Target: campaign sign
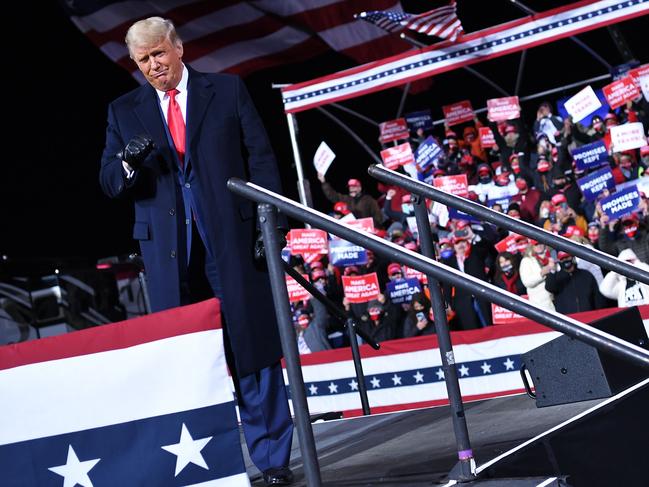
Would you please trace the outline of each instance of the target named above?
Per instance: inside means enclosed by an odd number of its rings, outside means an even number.
[[[511,234],[498,242],[494,245],[495,249],[500,253],[505,252],[509,252],[515,254],[519,252],[518,243],[520,236],[516,234]]]
[[[581,190],[584,197],[587,201],[594,201],[600,193],[606,189],[612,191],[615,187],[614,178],[610,168],[606,167],[577,180],[577,184]]]
[[[421,111],[413,112],[405,115],[405,119],[408,126],[411,132],[415,133],[420,128],[426,131],[433,129],[433,121],[430,110],[423,110]]]
[[[286,284],[288,292],[290,302],[298,302],[304,300],[310,299],[311,296],[309,292],[305,289],[294,279],[290,276],[286,274]],[[305,280],[309,281],[307,274],[302,276]]]
[[[640,95],[640,90],[631,76],[627,76],[603,87],[603,91],[610,107],[613,109],[617,108],[623,105],[628,101],[634,100],[636,98]]]
[[[384,165],[389,169],[393,170],[405,164],[414,162],[414,158],[410,144],[407,142],[397,146],[382,150],[380,154]]]
[[[442,148],[438,145],[433,137],[429,135],[419,146],[415,154],[415,162],[421,170],[425,169],[431,164],[437,161],[443,154]]]
[[[323,140],[315,153],[313,160],[314,165],[318,173],[325,174],[336,156],[329,146]]]
[[[345,298],[351,303],[361,303],[370,301],[377,298],[380,292],[377,274],[375,273],[368,274],[359,276],[342,276],[343,285]]]
[[[608,215],[611,220],[615,220],[633,212],[638,208],[640,201],[640,196],[636,185],[613,194],[601,200],[601,207],[605,214]]]
[[[494,135],[490,127],[479,127],[478,130],[479,134],[479,138],[482,148],[490,148],[495,146],[496,144]]]
[[[457,220],[461,220],[478,223],[480,222],[479,218],[452,207],[448,207],[448,215],[449,219]]]
[[[292,229],[289,233],[289,237],[291,252],[293,255],[307,253],[319,253],[326,254],[328,246],[327,234],[324,230],[312,229]]]
[[[494,325],[498,325],[511,323],[525,318],[521,315],[513,311],[507,309],[498,305],[491,303],[492,311],[492,321]],[[526,295],[520,296],[526,299],[529,297]]]
[[[488,119],[493,122],[503,121],[515,119],[520,117],[520,109],[519,100],[517,96],[497,98],[487,100]]]
[[[511,202],[511,198],[512,197],[509,196],[505,197],[501,197],[492,199],[488,199],[487,204],[491,209],[495,204],[499,205],[502,207],[502,211],[505,212],[508,210],[510,202]]]
[[[329,245],[329,260],[333,265],[343,267],[354,265],[363,265],[368,262],[367,251],[363,248],[345,240],[332,240]]]
[[[620,152],[628,150],[640,148],[647,144],[647,139],[644,133],[643,125],[640,121],[611,127],[610,129],[611,143],[615,152]]]
[[[450,126],[473,120],[474,114],[470,100],[465,100],[448,105],[442,106],[443,111],[446,124]]]
[[[603,119],[610,110],[610,108],[601,89],[595,89],[594,92],[600,102],[601,106],[590,114],[585,116],[580,122],[582,125],[586,126],[590,125],[593,117],[597,115]],[[569,97],[562,97],[557,100],[558,115],[564,119],[569,117],[570,115],[566,109],[565,104],[568,101]]]
[[[427,276],[423,273],[417,270],[404,265],[403,267],[404,269],[404,274],[406,278],[413,278],[417,279],[423,284],[427,284]]]
[[[407,139],[409,136],[409,131],[405,118],[401,118],[384,122],[380,124],[380,143],[387,143],[393,141]]]
[[[365,217],[367,218],[362,218],[345,222],[345,226],[370,233],[374,233],[374,221],[372,217]]]
[[[639,85],[645,99],[649,101],[649,75],[646,75],[639,78]]]
[[[413,294],[422,292],[421,285],[418,279],[414,278],[410,278],[406,279],[401,279],[387,283],[387,292],[392,303],[399,304],[410,302]]]
[[[572,150],[571,154],[576,165],[577,170],[588,170],[599,167],[605,164],[608,164],[608,152],[604,141],[600,140]]]
[[[639,80],[644,77],[649,77],[649,64],[646,64],[639,67],[632,69],[628,71],[628,75],[633,79],[635,83],[639,86]]]
[[[291,253],[289,245],[281,250],[281,256],[284,261],[288,263],[290,260]]]
[[[572,97],[567,100],[564,105],[567,112],[571,115],[574,122],[578,122],[602,106],[602,104],[590,85],[589,85]]]
[[[435,178],[433,182],[435,187],[445,192],[458,196],[467,197],[468,195],[468,183],[466,174],[461,174],[459,175],[441,176]]]

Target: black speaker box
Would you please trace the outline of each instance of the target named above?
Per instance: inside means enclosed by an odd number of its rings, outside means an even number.
[[[522,355],[522,364],[521,373],[528,392],[535,398],[537,407],[542,407],[608,397],[614,395],[647,377],[647,371],[626,361],[600,351],[591,346],[567,336],[563,335]],[[632,307],[592,322],[592,326],[624,340],[649,350],[649,340],[638,307]],[[535,391],[531,393],[524,370],[529,372]]]

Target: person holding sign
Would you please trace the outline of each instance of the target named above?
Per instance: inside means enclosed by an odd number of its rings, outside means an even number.
[[[349,179],[348,184],[348,194],[338,193],[326,179],[324,174],[318,172],[318,178],[321,183],[322,190],[328,200],[334,203],[343,202],[347,204],[348,208],[357,219],[372,217],[374,221],[375,228],[382,228],[383,219],[383,215],[379,206],[375,199],[371,196],[363,193],[361,181],[357,179]]]

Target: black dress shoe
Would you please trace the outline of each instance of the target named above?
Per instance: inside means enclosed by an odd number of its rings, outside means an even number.
[[[292,471],[287,467],[282,467],[280,468],[274,468],[267,470],[263,472],[263,476],[265,483],[269,486],[284,485],[288,485],[292,483],[294,478]]]

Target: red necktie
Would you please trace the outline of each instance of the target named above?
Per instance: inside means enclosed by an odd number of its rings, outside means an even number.
[[[167,117],[167,124],[175,146],[180,161],[181,167],[184,165],[185,145],[185,124],[180,107],[176,99],[176,95],[180,92],[176,89],[171,90],[166,92],[169,97],[169,103]]]

